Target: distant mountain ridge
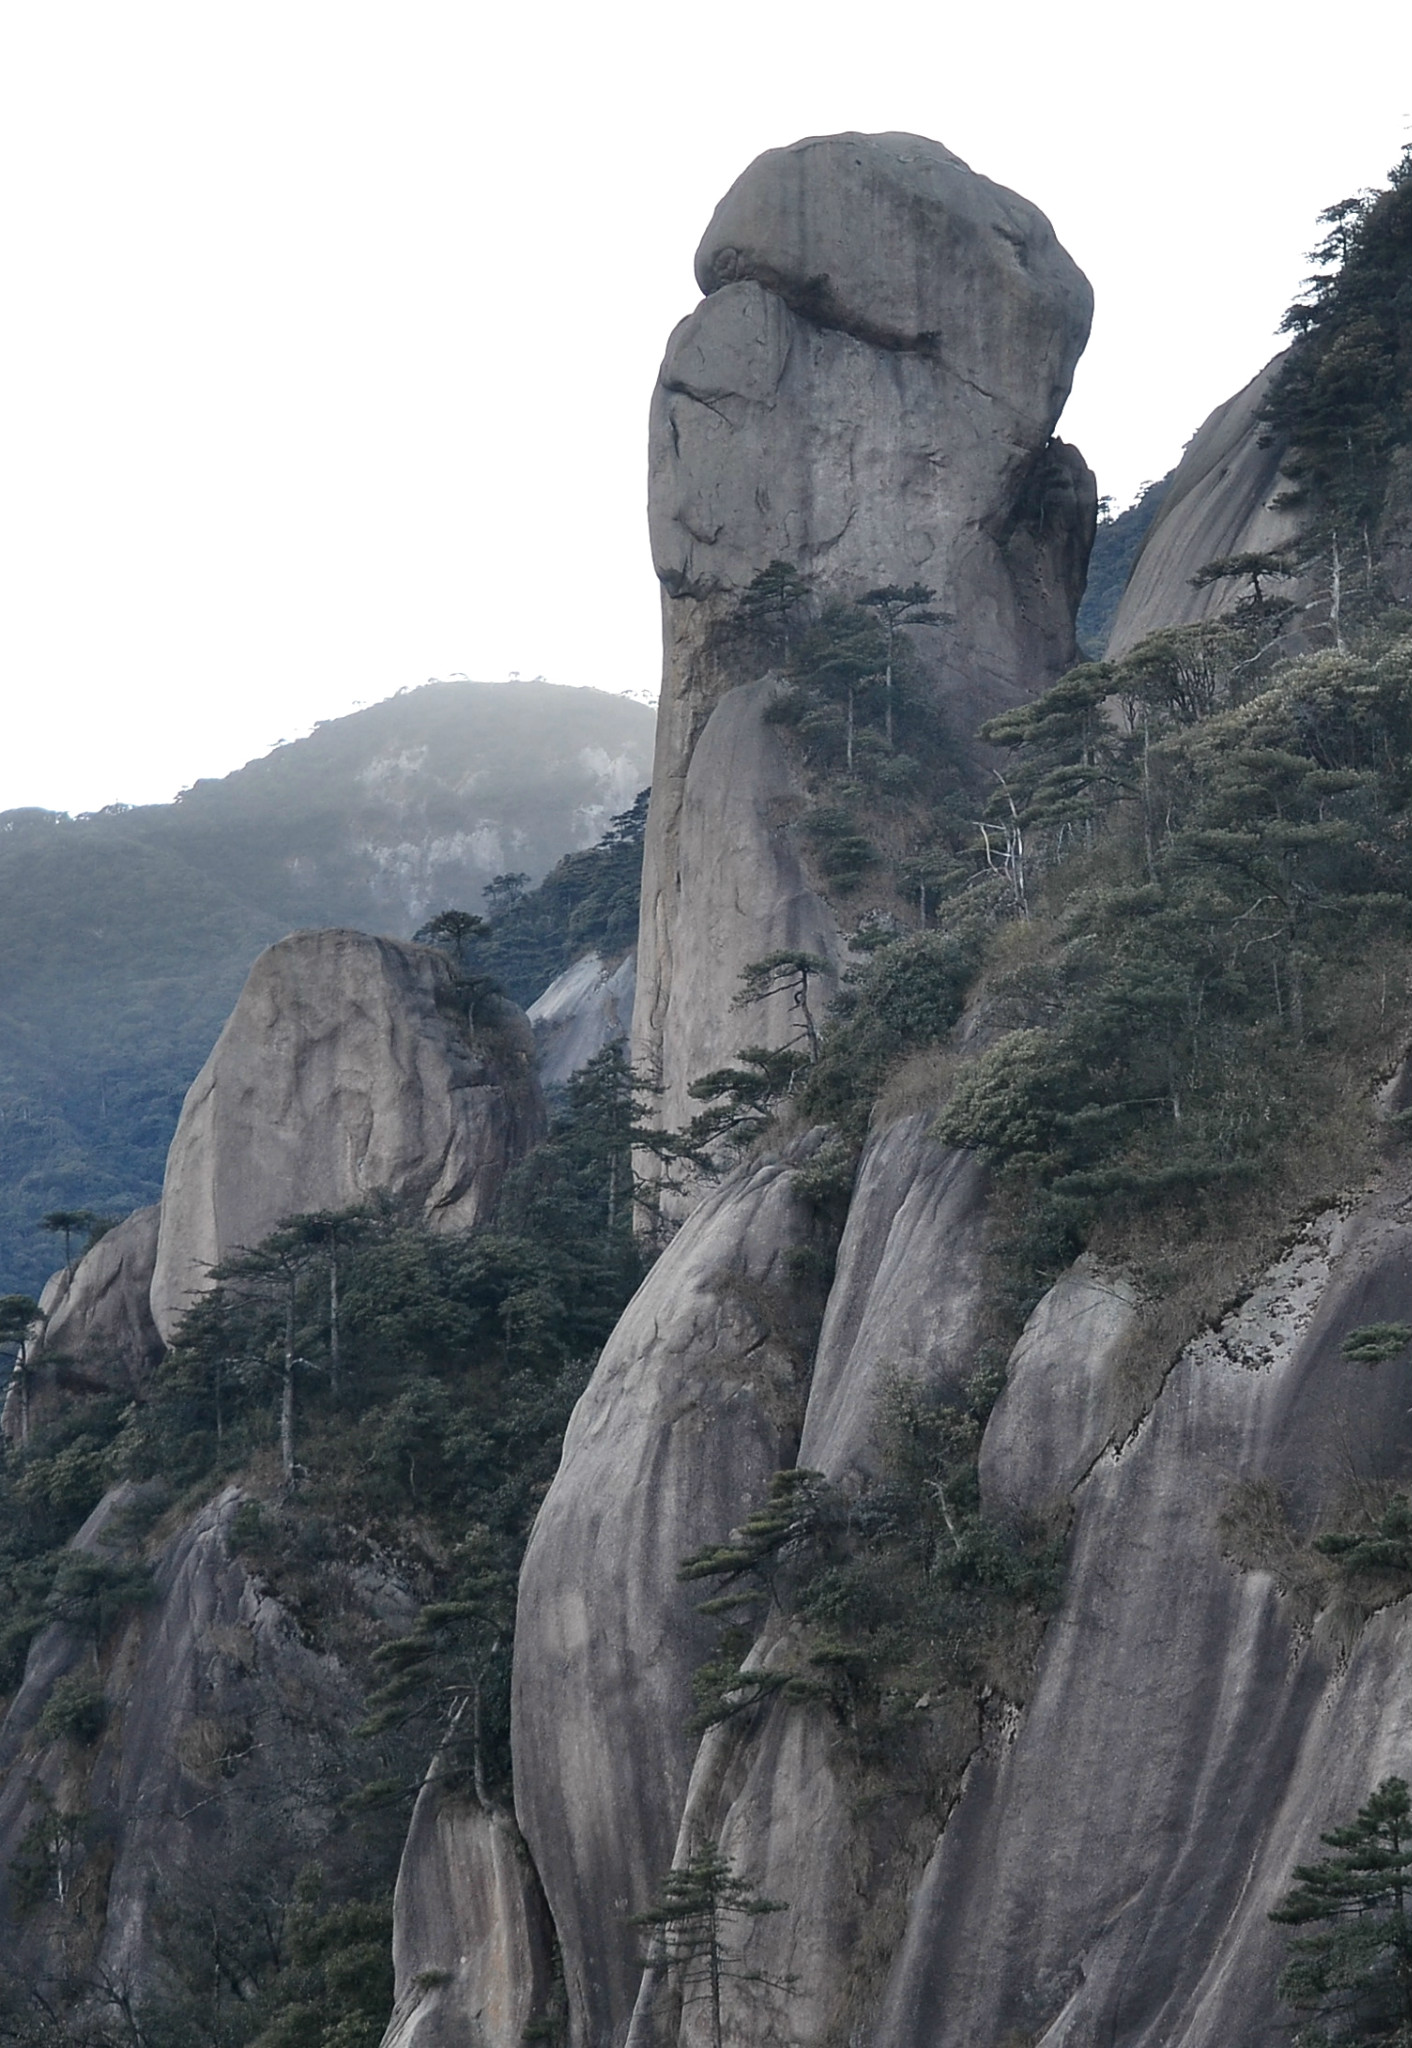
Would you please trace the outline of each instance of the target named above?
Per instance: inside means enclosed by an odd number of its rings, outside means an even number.
[[[479,910],[486,881],[508,869],[537,881],[564,853],[592,845],[650,779],[654,713],[626,697],[544,683],[435,682],[324,725],[223,778],[200,781],[172,805],[112,808],[80,818],[31,808],[0,813],[0,1287],[34,1291],[56,1261],[36,1221],[46,1210],[77,1205],[117,1214],[155,1198],[181,1099],[231,1009],[254,955],[293,928],[339,924],[405,938],[433,911],[451,905]]]

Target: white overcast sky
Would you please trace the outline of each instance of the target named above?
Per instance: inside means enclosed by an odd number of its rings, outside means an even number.
[[[717,197],[757,152],[813,132],[901,129],[929,134],[1043,208],[1097,290],[1095,330],[1063,427],[1119,502],[1171,464],[1204,415],[1271,355],[1322,206],[1383,177],[1412,131],[1412,9],[1405,0],[1202,0],[1148,7],[1131,0],[923,0],[696,0],[692,6],[377,0],[11,0],[0,24],[0,245],[6,304],[0,328],[0,802],[70,809],[165,798],[353,706],[455,671],[655,693],[658,620],[643,519],[645,408],[667,331],[696,301],[690,259]]]

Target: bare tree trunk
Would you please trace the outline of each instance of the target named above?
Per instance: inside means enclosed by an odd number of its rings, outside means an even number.
[[[339,1283],[337,1238],[330,1245],[329,1291],[330,1393],[334,1403],[338,1403],[340,1388],[341,1350],[339,1310]]]
[[[1287,983],[1290,1024],[1295,1040],[1303,1043],[1305,1026],[1302,979],[1298,955],[1292,949],[1288,959],[1286,978]]]
[[[895,628],[889,623],[887,638],[887,651],[885,673],[885,726],[887,743],[890,749],[893,742],[893,647]]]
[[[807,969],[801,971],[801,978],[796,997],[797,1004],[801,1011],[806,1033],[811,1063],[817,1064],[820,1053],[820,1043],[818,1029],[809,1006],[808,995],[809,974]]]
[[[296,1281],[292,1275],[289,1281],[286,1308],[283,1371],[280,1417],[280,1441],[282,1468],[285,1480],[292,1483],[295,1475],[294,1446],[294,1409]]]
[[[1148,880],[1151,884],[1156,882],[1151,810],[1151,798],[1149,768],[1150,731],[1148,719],[1144,713],[1143,729],[1142,776],[1141,785],[1145,859]]]
[[[709,1966],[713,2048],[722,2048],[723,2038],[722,2032],[721,1949],[718,1914],[713,1908],[710,1916],[709,1929]]]

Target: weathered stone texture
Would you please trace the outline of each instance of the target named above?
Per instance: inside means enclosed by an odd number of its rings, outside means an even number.
[[[947,620],[916,635],[931,691],[963,747],[979,721],[1058,674],[1073,654],[1072,623],[1094,524],[1094,482],[1077,454],[1051,438],[1091,316],[1091,293],[1036,208],[974,174],[938,144],[902,134],[813,138],[756,160],[722,201],[697,258],[706,300],[671,336],[651,411],[649,515],[655,565],[664,590],[664,674],[645,860],[633,1061],[663,1086],[662,1121],[680,1121],[687,1084],[747,1043],[732,1009],[743,948],[727,945],[706,976],[684,970],[691,937],[759,914],[744,960],[790,945],[789,927],[814,926],[824,957],[840,957],[832,912],[800,903],[801,872],[786,830],[802,795],[786,757],[759,729],[761,685],[724,648],[721,631],[753,576],[780,558],[815,578],[819,596],[853,597],[878,584],[926,582]],[[693,763],[709,739],[743,765],[746,781],[731,795]],[[782,1012],[758,1017],[753,1042],[780,1045],[796,1027]],[[707,816],[729,801],[731,830],[709,829]],[[798,876],[780,891],[782,861]]]
[[[1273,502],[1288,485],[1279,472],[1287,443],[1263,425],[1259,414],[1284,357],[1275,357],[1247,386],[1214,410],[1190,442],[1135,563],[1112,626],[1107,652],[1117,658],[1154,630],[1200,622],[1227,609],[1239,599],[1245,586],[1236,578],[1193,590],[1190,579],[1211,560],[1239,553],[1283,550],[1293,541],[1299,525],[1294,514]]]
[[[234,1012],[186,1099],[168,1158],[151,1301],[156,1327],[168,1342],[214,1266],[260,1241],[291,1214],[352,1206],[383,1190],[413,1201],[437,1229],[470,1229],[488,1215],[505,1172],[543,1132],[543,1104],[532,1067],[532,1039],[520,1011],[501,1003],[491,1028],[470,1029],[446,959],[433,950],[343,930],[296,933],[258,957]]]
[[[53,1274],[40,1295],[41,1328],[29,1345],[27,1404],[21,1399],[17,1375],[5,1402],[3,1433],[18,1438],[26,1405],[30,1427],[43,1420],[74,1395],[112,1391],[139,1391],[164,1349],[151,1314],[149,1298],[155,1262],[160,1212],[157,1204],[136,1211],[109,1230],[74,1265]]]
[[[1345,1637],[1329,1616],[1310,1631],[1278,1585],[1279,1552],[1237,1566],[1221,1519],[1259,1483],[1278,1489],[1298,1542],[1352,1480],[1405,1482],[1412,1465],[1407,1362],[1358,1369],[1338,1356],[1348,1328],[1405,1313],[1409,1209],[1405,1188],[1370,1199],[1347,1223],[1325,1218],[1220,1329],[1189,1346],[1136,1435],[1096,1457],[1091,1421],[1108,1367],[1089,1303],[1049,1317],[1042,1350],[1032,1339],[995,1421],[1005,1444],[987,1447],[992,1479],[1044,1506],[1064,1473],[1081,1474],[1065,1604],[1048,1629],[1033,1697],[1017,1727],[977,1759],[917,1896],[877,2037],[883,2048],[988,2048],[1021,2035],[1051,2047],[1111,2039],[1139,2048],[1272,2048],[1288,2031],[1273,1994],[1282,1941],[1266,1917],[1324,1828],[1353,1811],[1382,1773],[1407,1767],[1412,1717],[1403,1676],[1412,1623],[1393,1607]]]
[[[140,2004],[161,1985],[163,1964],[154,1919],[225,1909],[224,1892],[277,1871],[286,1885],[330,1826],[346,1784],[344,1752],[362,1711],[362,1696],[340,1661],[305,1645],[293,1620],[232,1555],[228,1532],[242,1496],[234,1486],[197,1512],[161,1546],[153,1562],[154,1600],[121,1622],[96,1656],[91,1634],[56,1622],[33,1641],[22,1684],[0,1726],[0,1874],[6,1870],[36,1809],[30,1786],[36,1780],[63,1811],[98,1817],[73,1871],[77,1919],[49,1909],[23,1916],[0,1878],[0,1951],[38,1976],[80,1938],[95,1982],[119,1985]],[[100,1680],[110,1709],[107,1727],[89,1754],[41,1735],[38,1721],[58,1679],[82,1671]],[[127,1483],[109,1494],[72,1541],[74,1547],[100,1553],[109,1548],[116,1518],[142,1491]],[[414,1610],[404,1591],[381,1587],[378,1605],[409,1621]]]
[[[958,1390],[976,1369],[975,1337],[984,1281],[986,1175],[974,1155],[941,1146],[928,1136],[929,1117],[918,1113],[881,1130],[866,1147],[852,1196],[814,1364],[799,1461],[843,1484],[876,1471],[875,1421],[878,1401],[890,1380],[899,1375],[931,1389]]]
[[[541,2016],[551,1979],[551,1936],[543,1900],[517,1829],[508,1815],[447,1792],[435,1763],[419,1794],[400,1865],[394,1905],[395,2005],[382,2048],[522,2048],[528,2030]]]
[[[526,1014],[533,1031],[537,1069],[544,1088],[561,1087],[609,1045],[624,1044],[630,1033],[635,987],[635,953],[630,951],[621,960],[607,962],[593,952],[572,963],[530,1006]]]
[[[677,1577],[683,1558],[726,1535],[764,1496],[770,1475],[795,1457],[806,1360],[797,1355],[802,1292],[790,1254],[811,1242],[817,1226],[796,1191],[790,1159],[767,1158],[739,1170],[697,1208],[650,1273],[615,1329],[568,1427],[560,1468],[537,1519],[521,1575],[515,1652],[513,1728],[517,1817],[545,1889],[561,1947],[574,2043],[599,2045],[618,2039],[633,2007],[639,1939],[626,1917],[650,1903],[671,1858],[695,1745],[686,1728],[692,1709],[691,1676],[713,1643],[714,1629],[695,1612],[700,1593]]]
[[[835,916],[808,882],[795,842],[786,828],[797,798],[791,768],[778,730],[765,715],[779,685],[769,678],[732,690],[714,707],[691,757],[684,784],[677,851],[683,898],[693,905],[690,914],[659,921],[657,960],[671,964],[671,1000],[660,981],[642,990],[634,1027],[649,1033],[657,1044],[662,1090],[655,1112],[665,1129],[682,1128],[702,1105],[688,1093],[692,1081],[720,1066],[744,1046],[805,1045],[806,1028],[788,993],[778,993],[743,1010],[735,1006],[745,968],[779,950],[801,950],[838,966],[845,949]],[[811,1009],[820,1020],[837,985],[836,974],[819,976],[811,993]]]

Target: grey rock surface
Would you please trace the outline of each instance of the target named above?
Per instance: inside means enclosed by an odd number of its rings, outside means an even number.
[[[561,1087],[609,1045],[625,1044],[630,1035],[636,980],[634,951],[607,963],[595,952],[572,963],[530,1006],[526,1013],[534,1035],[536,1062],[541,1084],[546,1088]]]
[[[1239,581],[1225,581],[1194,591],[1189,579],[1214,559],[1242,552],[1278,551],[1289,545],[1299,529],[1295,515],[1272,502],[1288,485],[1279,472],[1286,444],[1262,425],[1259,413],[1284,358],[1283,352],[1263,368],[1247,386],[1214,410],[1189,443],[1135,563],[1112,626],[1106,653],[1120,657],[1149,633],[1165,627],[1199,623],[1232,606],[1243,593]]]
[[[70,1269],[62,1268],[52,1276],[41,1294],[42,1334],[30,1347],[30,1418],[36,1422],[68,1394],[139,1389],[164,1349],[151,1313],[150,1298],[161,1209],[155,1204],[136,1211],[109,1230]]]
[[[870,1947],[869,1920],[907,1878],[894,1867],[905,1856],[909,1800],[882,1801],[875,1785],[864,1804],[836,1723],[825,1708],[773,1703],[706,1733],[695,1761],[677,1843],[677,1861],[710,1839],[770,1898],[789,1902],[789,1911],[760,1917],[745,1930],[741,1968],[775,1984],[793,1981],[789,1996],[770,1999],[748,1982],[727,1989],[731,2039],[815,2043],[855,2037],[860,1946]],[[974,1339],[984,1274],[986,1175],[974,1158],[930,1139],[927,1115],[902,1118],[872,1136],[859,1167],[816,1351],[797,1462],[850,1490],[877,1469],[876,1423],[879,1399],[897,1376],[942,1391],[956,1390],[975,1371]],[[694,2043],[693,2014],[677,2010],[650,1972],[643,1976],[630,2048]],[[790,1628],[774,1620],[747,1661],[787,1669],[798,1659]]]
[[[843,1484],[873,1472],[876,1465],[873,1432],[877,1402],[888,1380],[896,1375],[952,1392],[975,1372],[974,1338],[984,1279],[986,1175],[974,1155],[941,1146],[928,1136],[929,1117],[918,1113],[877,1132],[865,1150],[851,1200],[815,1359],[800,1449],[800,1464]]]
[[[941,145],[916,137],[837,135],[770,152],[749,167],[720,206],[697,259],[707,298],[671,335],[652,406],[648,517],[664,607],[664,673],[644,868],[633,1064],[664,1087],[662,1121],[679,1120],[686,1085],[748,1043],[732,1010],[742,949],[728,945],[705,976],[683,969],[691,938],[762,912],[745,960],[792,943],[780,929],[814,927],[824,953],[833,914],[798,897],[805,881],[787,831],[803,792],[759,728],[761,679],[726,649],[721,630],[753,576],[779,558],[813,576],[820,597],[854,597],[876,584],[926,582],[948,620],[915,636],[937,707],[963,745],[985,716],[1033,692],[1073,658],[1072,623],[1094,524],[1093,480],[1077,454],[1050,438],[1090,321],[1091,293],[1036,208],[973,174]],[[743,766],[747,782],[734,793],[693,764],[706,740]],[[763,1017],[755,1042],[782,1043],[780,1019]]]
[[[715,1633],[695,1612],[699,1593],[676,1576],[683,1558],[726,1535],[764,1495],[770,1475],[795,1457],[807,1360],[795,1350],[803,1312],[791,1252],[811,1242],[817,1225],[796,1192],[789,1158],[768,1158],[743,1166],[700,1204],[655,1265],[615,1329],[569,1424],[560,1467],[538,1516],[521,1574],[514,1666],[513,1736],[517,1818],[542,1880],[560,1943],[573,2042],[580,2048],[620,2041],[637,1992],[639,1937],[626,1918],[650,1903],[670,1862],[695,1746],[685,1727],[692,1709],[691,1677]]]
[[[518,1830],[509,1816],[448,1792],[435,1763],[419,1794],[400,1865],[394,1903],[395,2005],[382,2048],[522,2048],[528,2028],[541,2018],[551,1979],[551,1932],[541,1894]]]
[[[807,1708],[768,1714],[756,1725],[721,1724],[704,1735],[693,1770],[673,1859],[681,1867],[705,1841],[715,1842],[737,1872],[786,1910],[732,1926],[733,1964],[722,1987],[723,2033],[732,2044],[810,2043],[848,2037],[840,1990],[855,1967],[855,1946],[866,1914],[871,1869],[847,1774],[837,1769],[838,1732],[827,1712]],[[684,2001],[671,1975],[650,1967],[642,1975],[625,2048],[706,2048],[708,2037],[699,2001]]]
[[[255,962],[236,1008],[186,1099],[168,1158],[151,1298],[153,1321],[168,1341],[216,1264],[259,1242],[290,1214],[357,1205],[382,1189],[417,1202],[434,1229],[467,1230],[487,1216],[506,1171],[543,1132],[543,1102],[533,1070],[533,1042],[522,1014],[504,1002],[490,1027],[469,1028],[447,961],[433,950],[349,931],[300,932],[266,950]]]
[[[1065,1473],[1082,1472],[1065,1602],[1045,1638],[1035,1690],[1024,1715],[977,1757],[915,1900],[876,2040],[886,2048],[992,2048],[1021,2036],[1050,2048],[1104,2040],[1136,2048],[1272,2048],[1288,2031],[1272,1992],[1284,1944],[1267,1917],[1324,1828],[1352,1813],[1379,1777],[1412,1757],[1412,1712],[1404,1677],[1412,1623],[1398,1604],[1359,1626],[1330,1609],[1312,1626],[1283,1586],[1281,1540],[1239,1565],[1241,1504],[1285,1501],[1294,1545],[1358,1483],[1406,1482],[1412,1470],[1412,1369],[1404,1358],[1366,1372],[1341,1360],[1338,1346],[1350,1327],[1407,1315],[1412,1194],[1404,1178],[1346,1217],[1318,1218],[1244,1305],[1187,1348],[1137,1432],[1091,1460],[1105,1369],[1101,1308],[1077,1296],[1037,1327],[996,1422],[1004,1444],[986,1448],[991,1470],[1044,1496]]]
[[[654,1111],[665,1129],[681,1129],[701,1106],[688,1092],[692,1081],[729,1061],[744,1046],[803,1047],[807,1033],[789,994],[777,994],[744,1010],[735,1007],[746,967],[778,950],[801,950],[833,964],[835,974],[820,977],[810,1001],[820,1019],[834,991],[845,948],[835,916],[806,877],[796,844],[785,828],[798,795],[783,741],[765,715],[779,685],[767,678],[733,690],[714,706],[692,754],[684,781],[677,839],[677,915],[660,917],[654,960],[670,967],[671,1001],[663,1001],[663,979],[643,988],[633,1024],[640,1057],[656,1058],[662,1091]]]
[[[696,253],[696,281],[707,296],[739,281],[754,280],[819,327],[836,328],[888,350],[933,355],[1020,421],[1024,441],[1046,438],[1067,394],[1074,360],[1086,337],[1093,304],[1085,282],[1036,207],[977,173],[937,142],[904,133],[846,134],[811,138],[766,152],[751,164],[721,201]]]
[[[980,1481],[985,1505],[1001,1512],[1042,1513],[1069,1495],[1120,1425],[1131,1404],[1116,1376],[1140,1325],[1134,1290],[1122,1275],[1106,1273],[1085,1256],[1047,1292],[1032,1313],[1008,1363],[1005,1387],[989,1418],[980,1456]]]

